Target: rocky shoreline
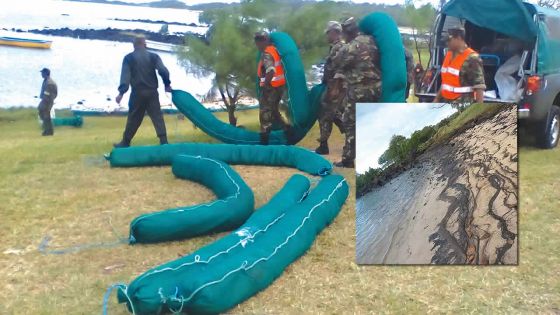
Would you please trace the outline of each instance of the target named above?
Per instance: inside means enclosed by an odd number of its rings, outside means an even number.
[[[390,165],[379,175],[372,180],[364,190],[356,192],[358,197],[362,197],[376,188],[381,187],[400,175],[401,174],[415,167],[418,161],[419,156],[428,151],[432,151],[437,149],[442,145],[440,144],[428,148],[426,152],[422,152],[416,153],[403,163]],[[452,133],[449,137],[450,139],[460,134],[473,127],[493,118],[496,112],[487,112],[467,123]],[[499,107],[504,105],[495,105]]]
[[[125,22],[136,22],[152,24],[163,24],[180,26],[201,27],[207,27],[207,26],[194,23],[171,22],[161,20],[157,20],[139,19],[127,19],[115,18],[111,20]]]
[[[149,40],[177,45],[181,45],[184,44],[186,36],[193,36],[205,41],[205,36],[200,34],[190,33],[165,34],[138,29],[116,29],[112,28],[100,29],[72,29],[64,27],[66,28],[54,29],[40,29],[24,30],[12,28],[13,29],[3,29],[3,30],[21,33],[27,32],[32,33],[46,35],[68,37],[84,39],[104,40],[122,42],[131,42],[134,37],[140,35],[144,36]]]
[[[420,155],[415,163],[403,172],[397,174],[356,201],[357,262],[364,264],[505,264],[512,265],[518,262],[517,224],[518,220],[517,202],[518,198],[517,171],[517,110],[513,107],[466,125],[443,144],[435,147]]]

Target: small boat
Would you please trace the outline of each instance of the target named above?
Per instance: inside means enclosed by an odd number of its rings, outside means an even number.
[[[46,40],[28,39],[24,38],[6,37],[0,36],[0,45],[4,45],[21,47],[30,48],[37,48],[48,49],[52,46],[52,41]]]
[[[177,51],[178,46],[172,44],[166,43],[147,40],[146,39],[147,48],[148,50],[164,52],[169,52],[173,53]]]

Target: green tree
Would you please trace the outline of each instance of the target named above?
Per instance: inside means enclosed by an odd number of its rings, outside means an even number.
[[[202,22],[211,23],[205,41],[192,36],[186,39],[187,46],[182,49],[179,56],[184,67],[189,71],[200,77],[205,77],[214,74],[213,86],[207,95],[219,94],[226,107],[230,124],[237,125],[237,120],[234,113],[239,99],[241,95],[249,93],[254,87],[255,58],[256,54],[252,39],[255,28],[242,19],[239,15],[225,11],[216,12],[212,11],[202,16]]]
[[[203,40],[190,35],[186,40],[186,45],[180,52],[179,57],[186,70],[200,77],[205,76],[215,75],[214,84],[207,96],[219,94],[228,111],[230,124],[236,125],[235,110],[240,96],[256,96],[256,64],[257,50],[253,41],[253,35],[257,30],[282,31],[289,33],[294,39],[300,50],[300,54],[307,70],[311,69],[312,65],[317,63],[329,52],[324,29],[327,21],[333,17],[333,3],[308,3],[300,1],[246,0],[237,6],[206,10],[200,15],[199,22],[211,25]]]
[[[160,29],[159,32],[161,34],[168,34],[169,32],[169,28],[168,24],[163,24]]]
[[[560,9],[560,0],[539,0],[538,3],[539,6],[546,7],[558,10]]]
[[[394,135],[390,141],[389,148],[378,158],[378,163],[384,167],[385,167],[396,162],[404,160],[407,154],[408,150],[408,146],[409,144],[407,138],[401,135]]]
[[[429,38],[433,22],[435,19],[436,9],[429,3],[423,5],[418,8],[414,5],[414,0],[405,0],[405,13],[408,20],[408,23],[413,30],[413,37],[415,45],[415,49],[417,53],[418,57],[418,62],[422,65],[421,53],[420,52],[422,48],[419,42],[419,37]]]

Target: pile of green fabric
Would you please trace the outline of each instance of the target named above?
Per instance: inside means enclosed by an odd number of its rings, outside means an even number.
[[[128,285],[119,285],[118,302],[125,303],[133,314],[155,314],[173,312],[207,314],[224,312],[265,288],[281,275],[285,268],[308,250],[319,233],[334,220],[348,196],[349,189],[345,179],[338,175],[329,175],[333,166],[320,155],[300,147],[278,145],[260,146],[221,144],[175,144],[171,145],[121,148],[112,151],[108,158],[113,167],[153,166],[171,165],[175,176],[201,183],[216,192],[217,200],[209,203],[188,207],[171,209],[143,215],[131,221],[130,243],[148,243],[174,240],[234,229],[232,233],[189,255],[151,269],[138,277]],[[309,174],[323,176],[312,191],[310,181],[304,176],[295,174],[267,204],[255,211],[253,193],[236,172],[225,163],[294,167]]]
[[[81,127],[83,124],[83,119],[81,116],[77,115],[76,116],[70,117],[52,118],[52,122],[54,126],[66,126]]]

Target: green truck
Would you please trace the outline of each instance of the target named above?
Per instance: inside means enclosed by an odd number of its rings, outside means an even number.
[[[518,108],[520,126],[529,130],[536,138],[538,145],[544,148],[554,148],[558,144],[560,129],[560,12],[517,0],[451,0],[442,9],[435,22],[430,42],[431,58],[425,74],[415,92],[421,102],[431,102],[440,88],[441,82],[440,70],[447,48],[447,30],[454,27],[464,26],[467,44],[479,53],[483,61],[487,88],[485,92],[485,102],[506,103],[516,103]]]

